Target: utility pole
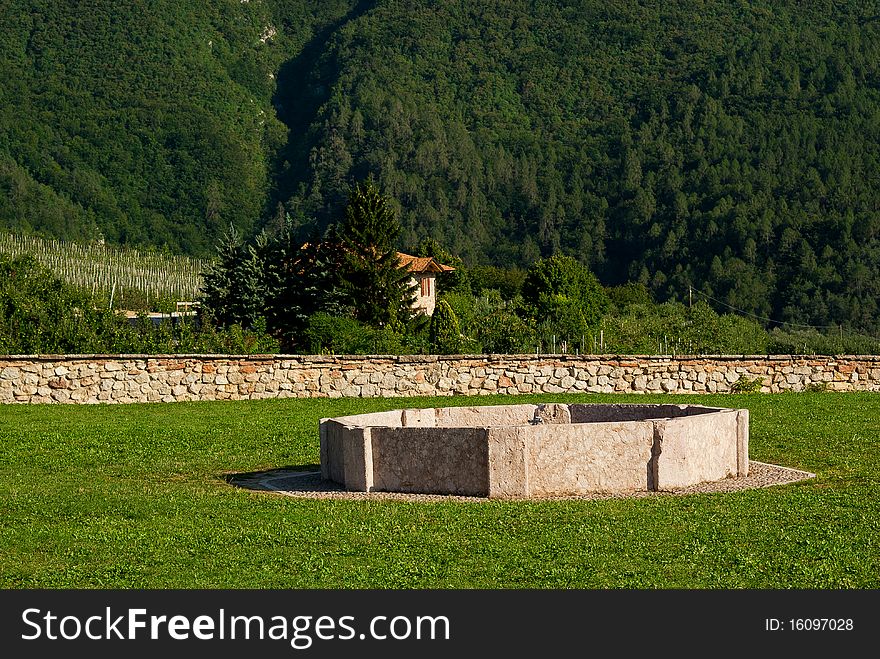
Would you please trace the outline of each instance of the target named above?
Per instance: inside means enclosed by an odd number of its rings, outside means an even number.
[[[692,286],[689,285],[689,308],[693,307],[692,306]]]

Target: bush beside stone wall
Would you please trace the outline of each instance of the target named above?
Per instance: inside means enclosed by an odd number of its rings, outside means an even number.
[[[0,356],[0,403],[117,403],[255,399],[294,397],[382,397],[548,393],[727,393],[759,378],[761,392],[802,391],[808,389],[846,391],[880,391],[880,356],[721,356],[713,357],[524,355],[433,356],[350,356],[104,355]]]

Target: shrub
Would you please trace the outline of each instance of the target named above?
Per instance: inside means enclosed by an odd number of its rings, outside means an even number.
[[[441,299],[436,306],[430,321],[429,338],[432,351],[436,354],[459,354],[462,346],[460,325],[456,316],[449,303]]]
[[[880,354],[880,339],[858,334],[832,332],[828,334],[823,334],[814,329],[807,329],[787,330],[776,328],[770,332],[768,350],[775,354],[818,354],[829,355],[852,354]]]
[[[731,393],[755,393],[760,392],[763,385],[763,378],[758,377],[753,380],[743,374],[737,381],[731,385],[730,389]]]
[[[350,317],[339,317],[320,312],[309,317],[302,341],[303,349],[312,354],[405,354],[409,351],[405,345],[403,336],[389,328],[373,329]]]
[[[529,270],[522,288],[523,299],[532,310],[533,318],[545,319],[558,328],[557,332],[563,340],[579,340],[584,333],[592,328],[597,328],[610,305],[608,297],[596,278],[589,270],[572,257],[560,255],[537,261]]]
[[[518,315],[500,307],[482,318],[477,328],[476,337],[484,353],[509,354],[520,354],[532,352],[536,343],[535,329]]]

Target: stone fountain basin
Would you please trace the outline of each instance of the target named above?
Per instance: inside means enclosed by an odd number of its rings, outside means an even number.
[[[748,410],[665,404],[570,404],[550,403],[489,406],[408,409],[324,419],[320,423],[321,477],[341,484],[348,490],[464,495],[498,498],[529,498],[640,490],[654,491],[674,489],[705,482],[748,475]]]

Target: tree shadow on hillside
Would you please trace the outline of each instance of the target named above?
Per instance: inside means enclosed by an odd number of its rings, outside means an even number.
[[[375,0],[359,0],[346,15],[317,32],[305,45],[297,56],[282,64],[278,72],[276,90],[273,101],[277,116],[289,129],[287,144],[279,150],[274,163],[274,178],[275,188],[271,201],[272,205],[287,201],[308,179],[310,153],[318,138],[310,129],[317,117],[320,109],[327,101],[338,74],[335,57],[327,56],[327,48],[334,34],[349,22],[357,19],[375,6]]]

